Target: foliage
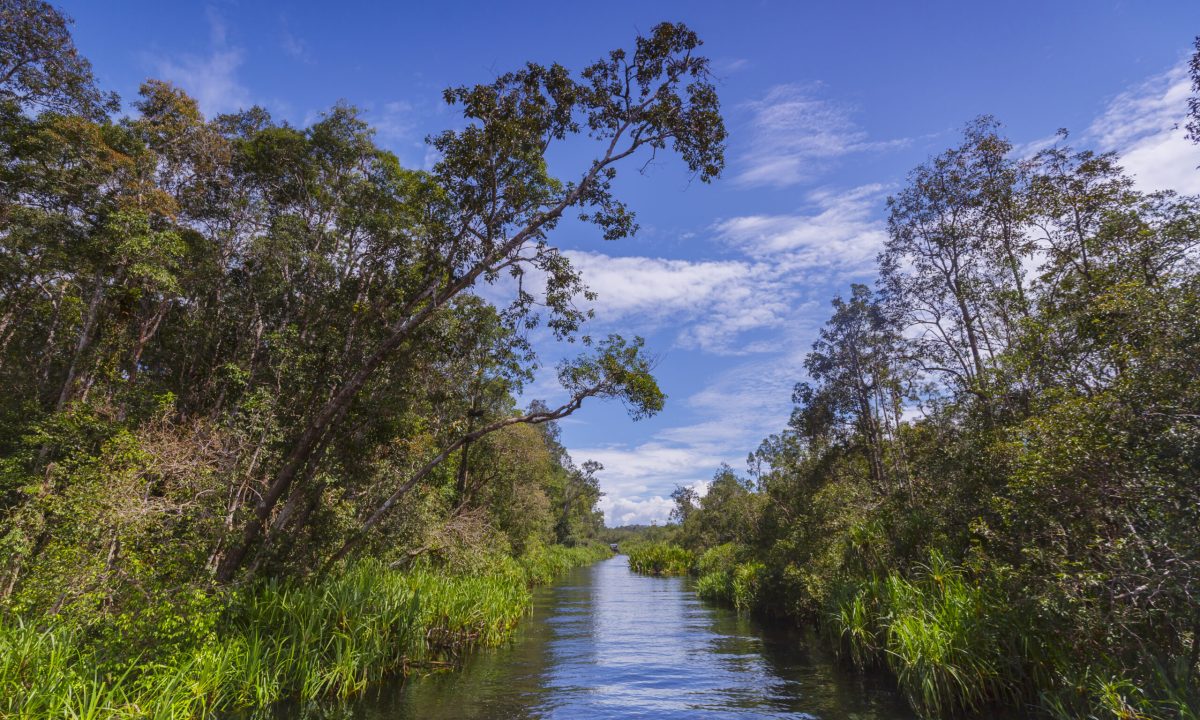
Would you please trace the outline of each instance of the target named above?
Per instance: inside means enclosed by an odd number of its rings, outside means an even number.
[[[915,169],[889,205],[889,238],[880,257],[878,292],[857,284],[834,310],[806,362],[810,381],[797,385],[789,427],[766,440],[749,459],[750,477],[741,481],[726,467],[717,473],[713,499],[677,490],[674,538],[700,556],[699,592],[745,609],[819,623],[849,662],[890,668],[914,706],[928,717],[991,712],[995,706],[1035,706],[1057,717],[1146,718],[1196,717],[1200,703],[1200,617],[1195,600],[1200,576],[1200,422],[1200,198],[1138,191],[1113,156],[1071,149],[1065,139],[1029,158],[1016,159],[994,118],[969,123],[961,143]]]
[[[293,126],[256,107],[208,119],[181,87],[148,79],[125,116],[72,43],[69,18],[42,0],[0,0],[0,387],[0,592],[6,641],[25,648],[30,663],[5,666],[7,710],[20,714],[107,713],[134,713],[143,700],[170,716],[289,695],[341,694],[445,650],[501,638],[527,604],[526,581],[546,581],[573,564],[600,556],[599,463],[572,461],[554,424],[596,399],[620,401],[635,420],[657,413],[666,399],[652,376],[654,360],[641,339],[586,334],[588,286],[554,241],[559,224],[574,216],[607,240],[634,234],[636,221],[614,186],[623,162],[670,153],[704,183],[723,170],[725,130],[701,40],[686,26],[665,22],[578,72],[532,63],[485,84],[448,89],[445,98],[463,120],[429,140],[440,160],[428,171],[405,169],[354,108],[340,103],[306,127]],[[582,350],[558,365],[562,402],[517,404],[540,364],[528,338],[539,326]],[[26,672],[44,666],[37,683]]]
[[[633,571],[653,575],[685,575],[690,573],[695,561],[694,555],[686,549],[670,543],[644,543],[623,549],[629,558],[629,566]]]

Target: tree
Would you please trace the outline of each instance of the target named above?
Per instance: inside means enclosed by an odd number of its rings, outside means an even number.
[[[490,84],[447,90],[446,101],[462,106],[468,127],[436,136],[431,143],[443,156],[432,173],[427,210],[420,225],[412,229],[405,277],[412,281],[393,293],[376,329],[378,340],[347,368],[344,378],[308,416],[286,453],[275,475],[221,563],[217,576],[228,582],[240,568],[250,547],[257,543],[276,506],[313,462],[327,434],[340,423],[366,384],[445,305],[481,280],[493,281],[506,271],[518,277],[532,267],[548,277],[543,302],[551,314],[547,324],[561,337],[572,336],[584,316],[571,302],[585,288],[565,257],[549,243],[549,235],[568,209],[579,208],[583,219],[600,227],[609,240],[625,236],[636,229],[632,215],[611,191],[617,163],[644,148],[653,152],[671,146],[703,182],[714,178],[722,168],[725,133],[705,58],[696,54],[701,40],[683,25],[662,24],[637,41],[632,54],[619,50],[585,69],[577,81],[562,66],[529,65]],[[584,130],[601,148],[593,161],[566,184],[548,175],[544,156],[552,145]],[[508,313],[516,322],[533,323],[534,297],[522,288]]]
[[[30,108],[48,110],[61,114],[76,114],[92,119],[100,119],[118,109],[117,95],[102,93],[96,87],[90,63],[77,52],[69,32],[70,19],[43,0],[3,0],[0,4],[0,26],[5,29],[0,35],[0,101]]]
[[[0,400],[0,545],[4,546],[3,593],[70,582],[56,571],[55,554],[90,526],[107,533],[75,548],[112,548],[100,564],[108,578],[145,561],[126,524],[106,522],[97,508],[120,507],[146,521],[144,534],[197,538],[179,558],[203,559],[171,576],[226,581],[242,576],[304,574],[372,539],[425,546],[419,533],[458,522],[480,529],[489,479],[505,477],[488,460],[540,457],[500,443],[515,428],[546,428],[593,398],[620,399],[636,419],[657,412],[663,401],[641,339],[586,336],[578,300],[590,291],[551,237],[564,216],[579,214],[608,239],[632,233],[637,225],[612,188],[619,162],[674,150],[703,182],[722,170],[725,132],[699,39],[685,26],[666,24],[574,75],[560,66],[530,65],[484,85],[448,90],[446,99],[464,110],[466,127],[430,138],[442,161],[430,172],[407,170],[377,143],[355,108],[339,104],[308,127],[291,127],[258,107],[207,119],[182,89],[154,79],[144,85],[129,117],[115,118],[92,104],[90,67],[71,46],[67,20],[45,3],[5,3],[5,73],[0,109],[0,379],[13,390]],[[552,466],[538,492],[508,493],[534,509],[551,502],[555,511],[507,526],[572,536],[592,533],[599,490],[594,466],[576,467],[550,432],[537,434]],[[559,368],[565,400],[520,411],[515,400],[538,366],[527,335],[540,323],[584,352]],[[594,148],[593,158],[562,179],[551,174],[546,158],[566,141]],[[496,308],[476,294],[481,284],[502,282],[514,291],[513,301]],[[158,514],[159,495],[177,498],[202,485],[203,498]],[[112,448],[133,459],[107,467],[92,461]],[[94,481],[110,469],[124,479],[108,488]],[[189,486],[191,467],[205,480]]]
[[[692,486],[677,485],[670,494],[674,505],[670,513],[670,520],[682,524],[686,523],[688,519],[698,507],[700,499],[699,493]]]
[[[805,359],[805,367],[817,385],[817,389],[801,384],[794,395],[799,402],[798,416],[809,436],[830,434],[861,439],[869,466],[871,479],[877,490],[883,491],[891,485],[885,463],[887,444],[894,441],[909,394],[908,380],[899,359],[902,344],[898,326],[865,285],[854,284],[849,302],[834,298],[835,311]]]
[[[956,392],[970,392],[985,401],[989,396],[987,376],[990,362],[1003,348],[1019,317],[1028,312],[1022,263],[1032,248],[1023,236],[1022,212],[1018,198],[1020,171],[1005,157],[1012,146],[998,134],[998,122],[983,116],[967,126],[963,143],[911,171],[908,186],[889,201],[889,237],[880,256],[881,283],[905,323],[921,329],[915,349],[926,369],[947,379]]]
[[[458,437],[426,462],[367,517],[353,535],[331,557],[329,564],[338,562],[357,546],[363,536],[377,526],[398,502],[459,448],[499,430],[518,424],[541,424],[558,420],[577,411],[586,399],[595,397],[621,400],[635,419],[651,416],[662,408],[664,397],[650,373],[651,360],[641,354],[643,342],[640,338],[631,343],[614,335],[598,344],[596,353],[561,364],[558,371],[560,381],[569,394],[569,399],[556,408],[536,408],[525,414],[504,417]],[[583,471],[578,473],[575,485],[596,488],[594,473],[602,468],[598,463],[586,463]],[[562,518],[569,517],[570,508],[581,495],[579,487],[564,490]]]

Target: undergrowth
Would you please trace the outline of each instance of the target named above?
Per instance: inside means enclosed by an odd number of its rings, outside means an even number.
[[[388,676],[423,668],[452,667],[466,649],[501,644],[531,607],[531,586],[548,582],[567,569],[608,556],[605,546],[590,545],[574,548],[538,547],[518,560],[499,560],[494,571],[483,575],[456,575],[426,566],[398,572],[377,561],[363,561],[322,580],[305,584],[272,582],[220,596],[212,629],[199,641],[166,657],[113,658],[105,629],[48,618],[35,619],[0,614],[0,716],[7,719],[196,718],[243,708],[259,708],[284,698],[349,697]]]

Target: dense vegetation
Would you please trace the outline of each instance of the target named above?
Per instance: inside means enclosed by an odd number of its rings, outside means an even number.
[[[558,546],[515,560],[502,559],[485,574],[452,574],[443,567],[422,566],[402,573],[376,560],[364,560],[345,571],[312,584],[269,582],[243,593],[222,595],[220,611],[199,618],[209,624],[164,661],[152,663],[88,638],[86,629],[61,622],[37,628],[20,620],[0,625],[0,716],[21,718],[200,717],[244,707],[259,708],[289,696],[305,701],[345,698],[392,674],[453,666],[466,649],[500,644],[531,607],[530,583],[547,581],[569,567],[608,556],[606,547],[595,544],[570,548]],[[162,657],[161,648],[146,648],[152,656]]]
[[[597,463],[573,464],[553,425],[592,398],[619,399],[636,419],[657,412],[664,403],[640,339],[586,334],[585,282],[551,240],[558,223],[573,213],[611,240],[635,232],[635,216],[612,191],[617,168],[627,159],[671,150],[704,182],[721,174],[725,131],[699,39],[683,25],[664,24],[578,73],[533,63],[486,84],[446,90],[463,123],[429,139],[439,159],[429,172],[402,168],[350,106],[338,105],[309,127],[296,128],[257,108],[207,119],[181,88],[149,80],[128,113],[96,83],[61,14],[40,0],[0,0],[0,591],[0,715],[18,717],[190,716],[290,697],[345,696],[388,674],[452,661],[463,648],[500,641],[529,606],[529,586],[600,555]],[[722,467],[703,496],[679,488],[672,537],[630,548],[633,567],[654,573],[698,572],[698,592],[748,610],[817,622],[850,663],[890,667],[915,706],[932,717],[1024,704],[1064,718],[1200,717],[1200,199],[1138,190],[1113,157],[1058,144],[1020,158],[991,118],[968,125],[961,143],[916,168],[889,204],[889,233],[875,289],[857,284],[838,300],[806,363],[810,382],[796,386],[791,424],[752,454],[748,478]],[[541,330],[584,351],[558,367],[562,403],[517,405],[538,367],[529,334]],[[565,142],[595,151],[574,173],[552,176],[546,156]],[[1187,131],[1200,142],[1200,49]],[[513,299],[497,307],[477,294],[488,283]]]
[[[180,716],[294,695],[345,694],[382,675],[437,658],[466,644],[495,642],[528,607],[528,585],[596,555],[598,464],[573,465],[553,425],[592,398],[620,400],[635,419],[655,413],[664,403],[639,338],[590,338],[579,302],[589,291],[551,238],[562,218],[575,213],[610,240],[632,234],[637,223],[611,187],[622,160],[673,151],[704,182],[721,173],[725,132],[699,39],[683,25],[664,24],[575,74],[558,65],[528,65],[487,84],[446,90],[445,101],[463,111],[459,128],[428,139],[439,160],[430,171],[408,170],[379,145],[354,108],[338,104],[308,128],[292,127],[257,107],[206,119],[182,88],[150,79],[125,116],[116,97],[97,88],[88,62],[74,48],[66,18],[40,0],[0,0],[0,452],[0,714],[28,717],[131,715]],[[529,334],[541,331],[581,347],[584,354],[557,367],[563,401],[520,409],[516,401],[538,367]],[[567,142],[595,153],[564,179],[550,174],[546,154]],[[487,283],[513,299],[497,307],[476,294]]]
[[[702,497],[686,486],[675,490],[675,553],[660,545],[646,546],[642,565],[654,572],[690,552],[700,593],[746,610],[817,622],[850,663],[889,667],[916,708],[931,717],[1025,705],[1062,718],[1196,718],[1200,711],[1200,198],[1138,191],[1113,156],[1069,147],[1066,137],[1031,157],[1017,157],[996,121],[982,117],[968,125],[961,143],[917,167],[888,205],[888,240],[880,255],[877,288],[855,284],[834,308],[805,362],[810,381],[796,386],[791,423],[750,456],[748,477],[722,467]],[[1200,100],[1193,100],[1191,132],[1200,141]],[[1193,69],[1200,98],[1200,45]]]
[[[627,550],[630,568],[636,572],[655,575],[685,575],[689,573],[694,563],[694,558],[691,552],[677,545],[665,542],[645,542],[632,544]]]

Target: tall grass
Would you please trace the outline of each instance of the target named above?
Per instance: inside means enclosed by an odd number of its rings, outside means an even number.
[[[704,598],[732,605],[739,612],[749,612],[758,608],[764,600],[763,583],[766,567],[762,562],[752,560],[747,549],[728,543],[715,546],[703,553],[696,564],[699,575],[696,588],[698,594]]]
[[[495,572],[480,576],[452,575],[426,567],[400,572],[366,560],[322,581],[306,584],[266,583],[242,595],[229,594],[218,627],[207,640],[176,656],[115,665],[106,659],[112,649],[94,646],[84,632],[46,617],[41,623],[0,615],[0,718],[196,718],[235,709],[262,707],[283,698],[347,697],[390,675],[406,673],[415,668],[453,666],[467,648],[501,644],[531,607],[531,585],[547,582],[568,568],[607,556],[607,547],[593,546],[540,548],[521,559],[500,561]]]
[[[632,546],[627,551],[630,568],[636,572],[655,575],[685,575],[690,573],[695,562],[694,554],[679,546],[668,543],[646,543]]]
[[[978,713],[994,703],[1019,703],[1028,684],[1022,674],[1023,662],[1013,662],[1011,634],[1004,631],[1006,612],[984,589],[971,583],[962,571],[934,552],[928,565],[921,566],[908,578],[895,573],[865,583],[856,592],[843,594],[829,615],[829,621],[843,648],[858,666],[882,662],[894,672],[901,690],[917,710],[926,716],[941,717],[965,711]]]
[[[1001,588],[973,583],[962,569],[954,566],[935,551],[928,562],[905,576],[894,572],[882,577],[855,580],[850,578],[833,594],[825,625],[838,649],[858,666],[885,666],[895,674],[899,687],[916,710],[926,717],[950,717],[968,713],[985,713],[992,706],[1038,705],[1046,715],[1063,720],[1079,718],[1122,720],[1165,718],[1200,720],[1200,704],[1187,667],[1154,667],[1154,672],[1135,680],[1112,657],[1098,665],[1079,665],[1073,654],[1055,646],[1042,623],[1010,604]]]
[[[537,545],[530,548],[517,561],[525,574],[528,584],[541,585],[547,584],[571,568],[589,564],[611,556],[611,551],[608,546],[596,542],[572,547],[560,545]]]

